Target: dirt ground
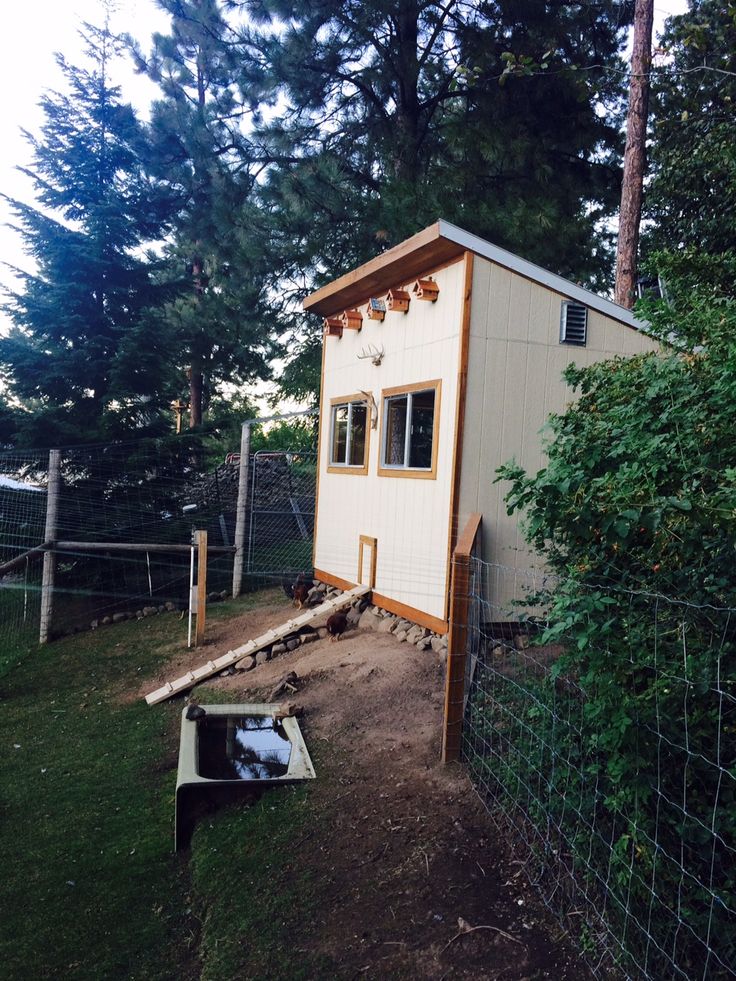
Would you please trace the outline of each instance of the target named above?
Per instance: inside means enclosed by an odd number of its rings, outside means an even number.
[[[483,809],[460,765],[440,763],[444,671],[437,654],[398,642],[391,634],[351,630],[337,643],[323,638],[251,670],[206,682],[227,691],[229,700],[262,701],[289,670],[298,673],[298,691],[285,696],[305,709],[300,723],[308,745],[322,761],[314,791],[322,820],[298,845],[298,867],[319,870],[328,903],[300,945],[336,958],[355,979],[480,979],[513,981],[589,979],[589,973],[526,882],[523,864]],[[236,646],[295,615],[286,597],[273,591],[264,596],[265,604],[245,615],[209,625],[206,648],[168,663],[148,690]]]

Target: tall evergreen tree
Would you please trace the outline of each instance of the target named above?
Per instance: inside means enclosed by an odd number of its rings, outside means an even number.
[[[179,201],[176,227],[168,257],[184,288],[166,312],[167,326],[177,349],[182,379],[187,373],[191,426],[201,425],[204,411],[221,382],[242,384],[269,376],[269,362],[276,349],[270,327],[269,305],[265,290],[272,270],[265,249],[258,247],[254,210],[250,200],[253,181],[249,143],[242,123],[250,107],[238,84],[240,49],[237,34],[224,18],[219,0],[159,0],[159,6],[172,17],[169,35],[155,35],[152,53],[146,55],[128,39],[138,66],[160,85],[162,97],[153,107],[152,132],[157,154],[157,174]]]
[[[366,5],[355,0],[296,0],[158,0],[174,19],[170,38],[157,38],[154,57],[140,62],[162,83],[163,97],[155,115],[162,147],[170,150],[172,180],[179,180],[187,201],[178,241],[187,256],[204,258],[206,276],[228,268],[227,294],[239,297],[240,329],[287,335],[289,351],[305,360],[282,376],[292,391],[310,389],[315,373],[316,335],[297,310],[302,294],[442,216],[565,275],[600,286],[610,280],[612,254],[600,220],[616,212],[618,193],[623,64],[619,56],[634,4],[617,0],[571,3],[541,3],[512,0],[384,0]],[[182,338],[211,336],[201,302],[210,287],[188,297],[194,328]],[[515,84],[501,84],[512,73]]]
[[[736,4],[707,0],[691,0],[688,13],[670,19],[660,43],[670,57],[664,67],[655,74],[653,90],[653,123],[651,155],[654,175],[646,198],[646,213],[651,222],[646,241],[649,249],[662,249],[681,254],[704,253],[719,257],[727,253],[736,261]],[[711,271],[730,265],[710,264]]]
[[[154,283],[151,261],[140,252],[143,245],[160,237],[166,218],[168,203],[147,175],[145,163],[148,152],[144,130],[110,79],[110,63],[118,49],[108,29],[84,25],[86,66],[71,65],[60,55],[56,58],[66,83],[65,91],[50,91],[40,100],[45,117],[40,137],[25,134],[32,149],[32,166],[22,169],[32,180],[38,202],[34,205],[10,199],[28,255],[35,260],[36,272],[16,271],[22,284],[4,306],[15,324],[8,336],[0,339],[0,378],[23,407],[20,440],[36,445],[73,441],[82,442],[155,426],[166,370],[166,352],[153,332],[141,346],[139,329],[161,297],[161,288]]]
[[[242,0],[254,26],[243,31],[245,85],[272,86],[283,106],[258,133],[274,153],[265,198],[295,234],[301,256],[313,259],[315,274],[328,277],[443,216],[564,274],[597,282],[610,273],[610,257],[597,230],[601,218],[616,211],[617,199],[621,76],[607,70],[623,68],[618,53],[631,17],[631,5],[601,0],[595,3],[545,3],[390,0],[365,5],[355,0],[286,3],[282,0]],[[512,64],[517,70],[513,86],[500,84]]]

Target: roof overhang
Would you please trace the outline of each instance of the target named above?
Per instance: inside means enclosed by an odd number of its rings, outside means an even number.
[[[646,325],[625,308],[488,242],[444,220],[440,220],[408,239],[309,295],[303,305],[305,310],[327,317],[356,305],[393,287],[416,278],[457,258],[467,251],[487,259],[524,277],[635,329],[646,329]]]

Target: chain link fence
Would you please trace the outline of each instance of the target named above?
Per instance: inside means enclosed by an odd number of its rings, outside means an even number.
[[[253,576],[282,576],[311,568],[315,515],[316,453],[270,452],[259,451],[252,456],[250,489],[246,571]]]
[[[576,583],[565,583],[529,572],[525,592],[533,598],[524,622],[518,610],[496,608],[488,599],[500,578],[525,575],[471,558],[462,757],[482,801],[525,858],[527,873],[550,908],[571,928],[588,954],[596,976],[662,979],[726,979],[736,974],[736,610],[694,604],[645,592],[600,586],[586,592]],[[578,591],[581,617],[593,602],[609,610],[611,626],[607,642],[597,647],[594,640],[570,657],[563,624],[550,633],[541,597],[569,587]]]

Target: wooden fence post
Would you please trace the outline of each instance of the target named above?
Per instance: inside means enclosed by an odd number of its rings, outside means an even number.
[[[465,670],[467,649],[471,554],[481,518],[480,514],[472,514],[453,552],[450,603],[450,616],[442,746],[442,761],[446,763],[458,760],[460,756],[464,702]]]
[[[197,571],[197,599],[196,620],[195,647],[199,646],[204,643],[205,635],[207,588],[207,545],[208,533],[204,530],[200,530],[196,533],[197,543],[198,564]]]
[[[235,548],[233,567],[232,596],[236,599],[240,594],[242,585],[246,528],[248,493],[249,462],[251,441],[251,422],[247,421],[242,425],[241,438],[237,503],[236,507]]]
[[[56,555],[51,546],[44,554],[42,578],[39,642],[42,646],[49,642],[53,613],[53,595],[55,579]],[[52,546],[57,535],[58,505],[61,479],[61,451],[53,448],[49,454],[49,463],[46,518],[44,542]]]

